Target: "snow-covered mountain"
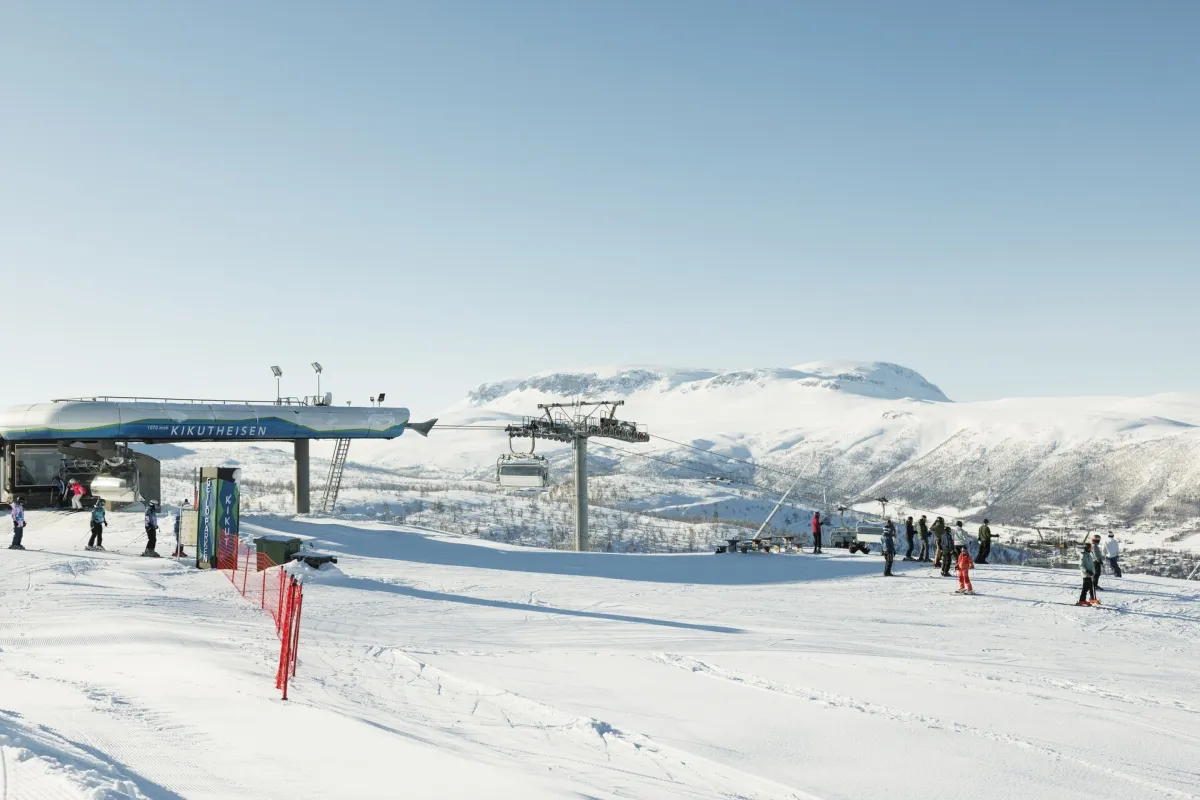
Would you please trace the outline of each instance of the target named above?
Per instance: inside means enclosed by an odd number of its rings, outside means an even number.
[[[426,440],[407,436],[398,441],[355,445],[352,461],[389,470],[481,477],[489,474],[499,454],[509,449],[503,432],[448,427],[505,424],[537,413],[537,403],[577,399],[622,399],[621,417],[644,425],[654,437],[648,445],[614,444],[638,457],[592,442],[592,469],[685,480],[710,474],[775,486],[786,479],[771,468],[807,477],[797,490],[807,500],[857,501],[882,495],[910,508],[955,510],[1016,524],[1031,524],[1051,508],[1127,522],[1157,519],[1176,525],[1200,515],[1200,396],[1173,394],[1144,397],[1017,399],[956,404],[918,372],[895,364],[814,362],[793,367],[735,370],[612,367],[554,372],[480,385],[439,416],[443,427]],[[570,454],[563,445],[539,444],[538,450],[564,469]]]

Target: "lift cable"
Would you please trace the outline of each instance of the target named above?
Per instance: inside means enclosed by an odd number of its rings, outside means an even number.
[[[714,475],[714,469],[702,469],[648,454],[627,450],[603,443],[595,442],[600,446],[627,455],[643,458],[676,467],[705,475]],[[766,487],[723,474],[717,473],[721,477],[726,479],[729,483],[773,497],[777,494],[777,489]],[[808,498],[812,504],[818,504],[816,500]],[[806,511],[812,509],[797,509]]]
[[[835,494],[841,492],[840,488],[811,479],[789,471],[723,455],[712,451],[667,438],[656,434],[650,434],[651,438],[658,439],[717,458],[746,465],[765,472],[772,472],[810,484]],[[843,496],[842,504],[849,505],[872,502],[877,502],[876,498],[849,492]],[[873,516],[878,516],[868,512],[861,512]]]

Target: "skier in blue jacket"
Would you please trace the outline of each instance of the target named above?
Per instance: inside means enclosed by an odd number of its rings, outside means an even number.
[[[87,546],[84,549],[91,551],[103,551],[106,549],[102,545],[103,528],[107,526],[105,503],[104,499],[98,499],[90,515],[90,535]]]
[[[20,550],[25,549],[21,543],[24,529],[26,524],[23,503],[23,498],[18,497],[13,500],[11,511],[11,516],[13,524],[13,537],[9,549]]]

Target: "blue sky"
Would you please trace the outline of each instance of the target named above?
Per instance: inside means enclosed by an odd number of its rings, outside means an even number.
[[[718,367],[783,366],[819,359],[891,360],[919,370],[957,400],[1010,396],[1200,391],[1194,348],[1200,339],[1200,5],[1190,2],[761,2],[11,3],[0,8],[0,245],[9,380],[0,387],[0,404],[95,392],[272,397],[271,363],[283,365],[287,392],[312,391],[310,360],[327,365],[325,387],[356,401],[379,389],[423,414],[455,401],[478,382],[553,368],[624,362]]]

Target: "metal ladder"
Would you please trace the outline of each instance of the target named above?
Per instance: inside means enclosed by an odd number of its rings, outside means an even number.
[[[350,439],[337,439],[335,447],[335,451],[332,459],[324,492],[321,503],[320,510],[325,513],[332,511],[335,506],[341,483],[350,443]]]

